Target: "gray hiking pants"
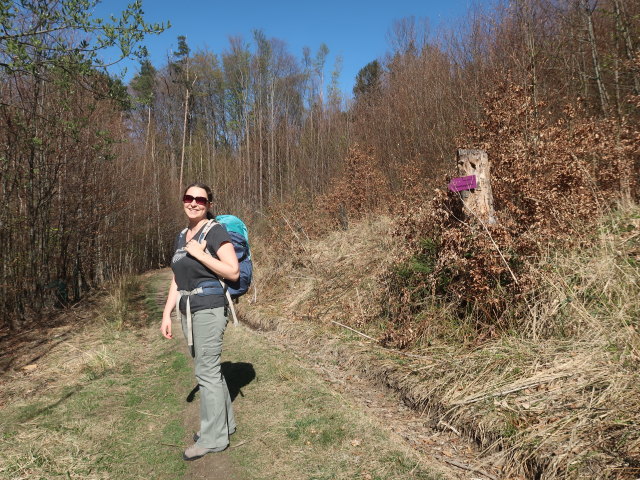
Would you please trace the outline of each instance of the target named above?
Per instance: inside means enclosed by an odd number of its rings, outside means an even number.
[[[227,323],[224,307],[198,311],[192,314],[193,346],[191,354],[194,358],[195,366],[195,375],[198,381],[200,396],[200,437],[197,443],[201,447],[211,449],[224,449],[229,443],[229,435],[235,431],[236,424],[229,392],[224,378],[221,371],[220,361],[224,333]],[[185,315],[182,315],[182,326],[185,337],[187,336]]]

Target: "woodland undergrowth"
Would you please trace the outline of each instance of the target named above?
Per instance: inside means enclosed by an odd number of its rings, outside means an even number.
[[[638,365],[640,361],[640,208],[635,195],[640,154],[639,124],[629,117],[613,118],[592,117],[578,104],[567,105],[559,118],[520,87],[507,80],[486,96],[485,121],[460,138],[460,146],[487,150],[490,161],[497,225],[483,225],[464,212],[460,198],[441,189],[430,190],[409,180],[420,171],[420,165],[408,163],[402,190],[392,189],[373,151],[356,145],[350,150],[344,171],[333,182],[327,194],[302,208],[298,201],[275,207],[268,216],[255,254],[260,272],[256,282],[260,298],[256,305],[273,329],[285,321],[337,322],[377,339],[380,345],[431,359],[425,366],[417,359],[395,383],[417,408],[449,423],[487,449],[503,452],[505,474],[530,478],[637,478],[640,461],[640,417]]]
[[[483,224],[465,211],[459,195],[437,188],[429,204],[416,204],[398,220],[395,236],[404,248],[397,262],[387,274],[387,293],[382,301],[382,315],[388,318],[390,327],[385,342],[402,348],[417,340],[425,329],[432,330],[432,325],[420,320],[420,313],[434,300],[466,321],[479,341],[514,329],[530,333],[534,337],[563,334],[578,327],[560,324],[547,315],[540,319],[540,289],[546,282],[540,268],[551,251],[585,247],[597,242],[596,224],[621,201],[632,201],[636,188],[640,146],[638,126],[629,119],[605,119],[588,117],[578,106],[567,106],[559,119],[554,118],[541,102],[536,102],[521,87],[506,82],[486,96],[485,121],[459,142],[487,151],[491,164],[492,187],[498,223],[494,225]]]

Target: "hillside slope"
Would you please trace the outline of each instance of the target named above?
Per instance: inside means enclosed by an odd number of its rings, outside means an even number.
[[[424,421],[443,430],[453,430],[475,441],[482,452],[494,454],[491,462],[499,467],[504,478],[638,478],[640,463],[640,376],[638,369],[640,358],[639,314],[640,296],[640,210],[632,204],[606,216],[586,247],[572,251],[553,251],[537,265],[544,278],[535,307],[541,317],[562,323],[561,334],[535,338],[527,331],[512,331],[496,337],[474,337],[473,320],[453,316],[443,304],[425,303],[413,326],[421,334],[411,350],[382,349],[379,341],[389,332],[381,301],[387,269],[396,260],[392,223],[388,218],[372,217],[341,231],[310,240],[302,233],[290,236],[285,248],[275,249],[271,243],[255,246],[257,277],[252,302],[243,307],[247,321],[255,327],[277,332],[290,347],[321,363],[329,354],[331,362],[357,369],[362,376],[393,387],[401,399],[425,416]]]

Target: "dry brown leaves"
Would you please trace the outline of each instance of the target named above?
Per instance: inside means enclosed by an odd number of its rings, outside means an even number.
[[[397,346],[405,346],[417,337],[415,317],[425,308],[425,299],[436,294],[443,300],[457,303],[460,318],[473,316],[478,337],[485,338],[514,327],[514,311],[526,311],[528,299],[539,282],[530,267],[547,248],[584,244],[590,242],[591,228],[616,200],[637,195],[637,174],[640,155],[640,136],[637,123],[628,118],[590,118],[580,104],[565,107],[562,117],[558,118],[541,102],[537,102],[521,87],[507,80],[486,96],[484,122],[474,125],[459,144],[487,151],[491,164],[492,186],[499,225],[485,227],[463,213],[459,195],[437,191],[429,206],[414,207],[399,221],[396,233],[407,245],[403,266],[391,272],[382,308],[392,323],[386,341]]]
[[[326,194],[320,198],[317,204],[329,214],[333,220],[335,225],[339,225],[346,229],[350,220],[361,219],[366,214],[386,208],[390,204],[391,190],[388,178],[383,174],[373,153],[373,148],[363,148],[356,144],[349,149],[345,164],[344,171],[332,181]]]

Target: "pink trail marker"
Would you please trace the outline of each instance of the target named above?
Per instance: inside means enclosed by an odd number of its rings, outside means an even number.
[[[475,175],[471,175],[469,176],[459,177],[451,179],[451,180],[448,186],[448,189],[453,192],[458,192],[468,190],[477,189],[477,180]]]

